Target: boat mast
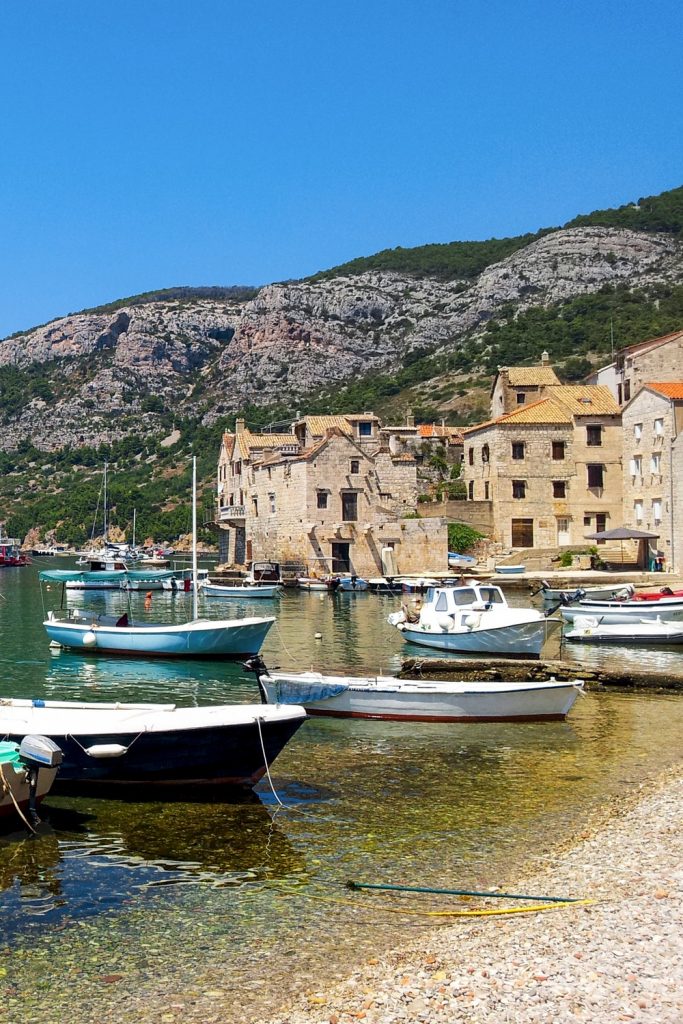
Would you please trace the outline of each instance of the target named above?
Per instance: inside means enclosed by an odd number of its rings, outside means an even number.
[[[198,582],[197,559],[197,525],[196,502],[196,457],[193,457],[192,488],[192,568],[193,590],[193,620],[198,620]]]
[[[107,471],[108,465],[106,461],[104,464],[104,481],[103,485],[104,507],[104,545],[106,549],[108,538],[108,520],[107,497]]]
[[[136,509],[134,509],[133,512],[132,540],[132,545],[133,549],[135,548],[136,532]]]

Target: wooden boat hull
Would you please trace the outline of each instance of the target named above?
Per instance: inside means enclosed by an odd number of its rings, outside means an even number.
[[[181,708],[170,705],[84,705],[77,702],[34,702],[8,699],[0,703],[0,732],[19,743],[25,734],[38,732],[53,739],[61,748],[64,756],[55,784],[55,791],[128,793],[136,790],[160,792],[177,788],[191,792],[219,787],[253,787],[283,748],[306,719],[303,707],[276,708],[258,704]]]
[[[484,682],[456,683],[400,680],[392,677],[358,678],[322,676],[317,673],[289,674],[283,672],[260,677],[270,701],[277,704],[293,683],[292,697],[302,704],[310,715],[404,721],[437,722],[478,722],[563,720],[571,709],[582,687],[581,681],[534,683],[498,683]],[[327,682],[333,695],[316,700],[323,681]],[[335,683],[346,688],[334,694]],[[311,700],[305,695],[308,686],[312,695]]]
[[[87,619],[80,621],[69,619],[63,620],[52,617],[43,622],[49,640],[67,648],[86,653],[99,653],[135,656],[233,658],[247,657],[258,653],[268,631],[274,622],[274,617],[232,619],[228,620],[200,620],[179,625],[110,625]]]

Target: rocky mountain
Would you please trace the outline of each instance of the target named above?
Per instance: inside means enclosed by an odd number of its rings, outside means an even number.
[[[373,268],[324,274],[315,279],[267,285],[251,297],[161,293],[156,301],[134,299],[115,308],[71,315],[0,342],[1,449],[10,453],[28,443],[43,451],[98,445],[132,435],[164,437],[176,423],[188,420],[209,425],[246,408],[265,406],[302,410],[319,392],[332,392],[360,379],[395,374],[408,362],[425,356],[456,355],[469,347],[484,353],[491,324],[508,323],[529,310],[558,307],[583,295],[594,295],[620,287],[648,297],[683,283],[683,244],[675,230],[642,230],[588,224],[545,232],[473,275],[442,277]]]

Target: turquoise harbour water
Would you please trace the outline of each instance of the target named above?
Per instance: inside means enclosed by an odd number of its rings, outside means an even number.
[[[373,951],[429,924],[420,914],[389,914],[385,908],[426,910],[444,907],[444,897],[397,898],[349,891],[348,880],[476,889],[501,883],[546,858],[554,845],[583,829],[598,807],[634,788],[680,758],[683,700],[673,694],[591,693],[578,701],[566,723],[439,725],[310,719],[271,768],[275,794],[264,780],[254,795],[233,803],[140,803],[51,796],[45,803],[40,834],[30,841],[19,832],[0,838],[0,896],[3,924],[0,978],[11,1020],[99,1020],[115,997],[169,999],[176,1007],[215,988],[231,1008],[221,1019],[241,1022],[274,1010],[291,995],[342,974]],[[0,571],[1,696],[174,702],[181,705],[259,700],[254,682],[237,664],[110,659],[49,651],[42,625],[43,608],[59,605],[60,589],[40,593],[36,566]],[[399,670],[402,655],[416,654],[385,621],[401,597],[288,592],[278,601],[231,602],[204,598],[200,613],[213,617],[275,613],[278,619],[262,648],[270,666],[390,673]],[[75,605],[122,611],[170,621],[191,615],[191,596],[155,592],[150,613],[143,612],[144,596],[115,593],[69,597]],[[562,652],[578,666],[615,663],[666,675],[681,674],[679,652],[575,648]]]

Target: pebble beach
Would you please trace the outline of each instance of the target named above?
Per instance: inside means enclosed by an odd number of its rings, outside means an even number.
[[[591,903],[557,906],[543,912],[463,918],[445,927],[439,927],[404,946],[368,959],[344,982],[307,991],[297,1004],[282,1008],[266,1024],[378,1024],[460,1022],[471,1024],[539,1024],[551,1021],[611,1024],[622,1020],[648,1024],[679,1024],[683,1017],[683,874],[681,824],[683,817],[683,772],[666,774],[636,795],[606,809],[601,821],[553,857],[553,861],[532,877],[518,876],[518,892],[566,896]],[[210,1018],[228,1023],[229,1014]],[[493,909],[493,899],[477,905]]]

